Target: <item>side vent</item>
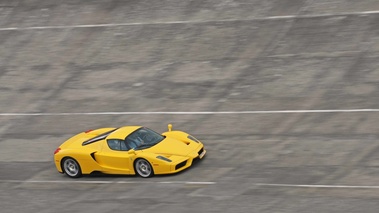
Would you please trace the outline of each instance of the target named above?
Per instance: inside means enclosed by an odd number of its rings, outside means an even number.
[[[95,154],[97,152],[94,152],[90,154],[91,156],[94,160],[95,161],[96,161]]]

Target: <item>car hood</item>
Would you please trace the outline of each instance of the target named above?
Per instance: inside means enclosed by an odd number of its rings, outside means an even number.
[[[165,139],[156,145],[144,150],[147,151],[152,152],[158,154],[167,155],[188,156],[188,154],[196,149],[196,148],[200,145],[195,142],[190,143],[186,143],[176,139],[167,137]]]

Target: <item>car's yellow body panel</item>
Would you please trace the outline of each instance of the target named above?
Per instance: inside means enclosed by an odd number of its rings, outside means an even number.
[[[142,158],[148,161],[152,166],[154,174],[169,174],[181,171],[191,166],[194,159],[201,159],[206,152],[202,143],[195,139],[196,141],[190,139],[188,134],[180,131],[171,131],[161,134],[166,137],[157,144],[151,147],[145,149],[124,151],[111,149],[107,143],[107,140],[116,139],[124,139],[130,134],[142,126],[126,126],[118,128],[103,128],[87,132],[83,132],[76,135],[61,144],[58,152],[54,155],[54,159],[57,170],[62,173],[62,160],[68,157],[75,159],[80,166],[82,174],[89,174],[96,171],[108,174],[136,174],[134,167],[134,163],[136,159]],[[163,159],[157,157],[163,155]]]

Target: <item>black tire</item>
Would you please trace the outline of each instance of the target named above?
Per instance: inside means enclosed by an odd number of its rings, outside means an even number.
[[[73,178],[77,178],[82,176],[81,168],[79,164],[75,159],[68,157],[67,157],[62,160],[62,169],[63,171],[68,177]]]
[[[142,158],[137,158],[134,163],[134,167],[135,173],[139,175],[139,176],[144,178],[148,178],[154,175],[154,173],[153,169],[151,165],[147,160]]]

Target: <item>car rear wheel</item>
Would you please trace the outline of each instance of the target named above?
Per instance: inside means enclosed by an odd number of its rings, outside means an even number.
[[[64,158],[62,162],[62,166],[64,173],[68,176],[72,178],[77,178],[81,176],[82,175],[80,166],[76,160],[72,158]]]
[[[136,160],[134,165],[135,169],[135,172],[140,176],[144,178],[147,178],[153,176],[154,173],[152,167],[148,161],[144,159],[141,158]]]

